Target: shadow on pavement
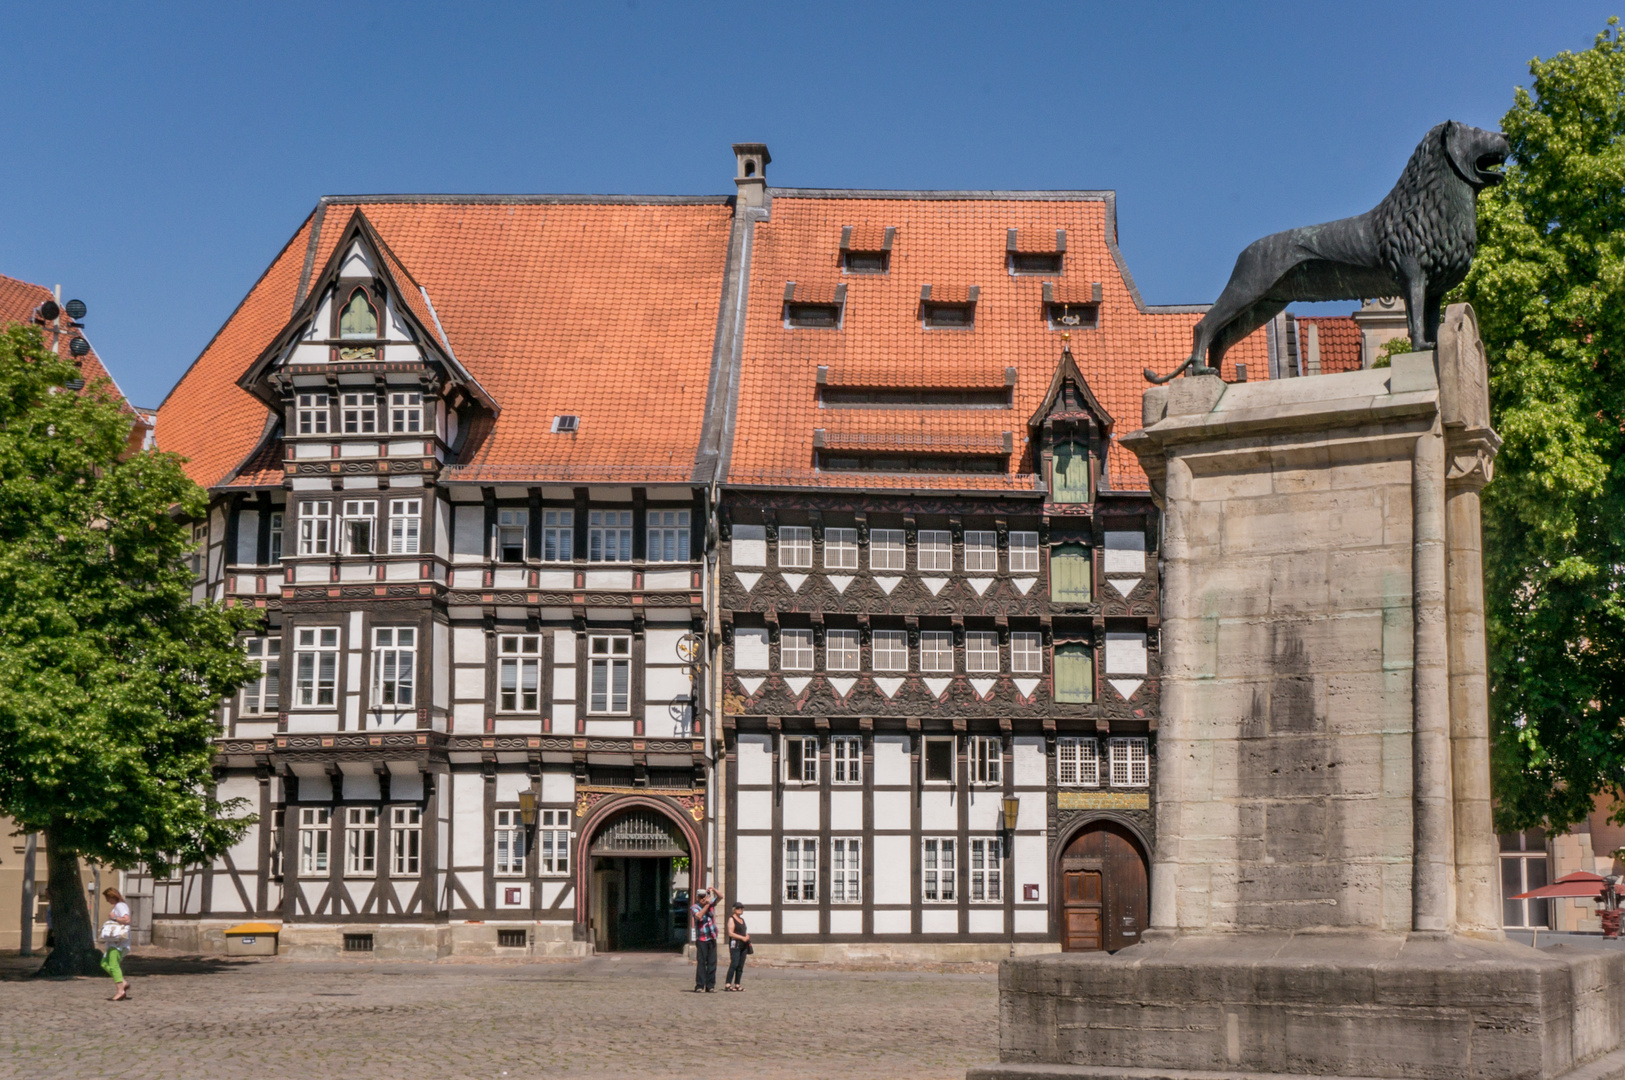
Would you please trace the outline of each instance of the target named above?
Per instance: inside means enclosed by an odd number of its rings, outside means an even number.
[[[254,966],[259,962],[254,959],[229,959],[222,957],[195,955],[143,955],[138,951],[123,959],[123,968],[133,977],[168,975],[200,975],[234,973]],[[0,955],[0,982],[13,982],[31,980],[44,962],[45,954],[41,952],[25,958],[14,952]]]

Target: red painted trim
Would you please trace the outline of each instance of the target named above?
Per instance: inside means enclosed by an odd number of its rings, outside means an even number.
[[[664,797],[639,794],[631,794],[624,796],[613,796],[599,801],[579,827],[574,871],[576,925],[586,925],[589,916],[590,848],[593,837],[608,817],[628,809],[640,807],[653,809],[668,817],[679,826],[689,847],[691,893],[705,879],[704,848],[696,823],[686,809]]]

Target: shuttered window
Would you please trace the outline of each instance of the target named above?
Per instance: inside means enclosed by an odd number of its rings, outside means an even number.
[[[1093,701],[1093,660],[1092,651],[1087,645],[1073,643],[1055,646],[1053,666],[1054,678],[1054,700],[1063,703],[1089,703]]]
[[[1085,443],[1058,443],[1054,448],[1053,461],[1053,486],[1052,501],[1059,503],[1082,503],[1090,501],[1090,460]]]
[[[1050,562],[1051,580],[1051,600],[1056,603],[1083,604],[1092,602],[1092,560],[1089,548],[1076,544],[1062,544],[1053,549]]]

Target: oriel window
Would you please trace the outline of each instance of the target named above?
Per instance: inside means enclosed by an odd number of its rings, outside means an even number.
[[[336,681],[338,638],[338,627],[311,627],[298,629],[295,657],[296,667],[296,705],[304,707],[332,706],[336,700]]]
[[[389,554],[418,554],[420,549],[421,499],[400,499],[390,501],[390,533]]]
[[[552,562],[568,562],[574,559],[573,536],[573,510],[565,509],[545,509],[543,513],[543,561]]]
[[[376,522],[377,502],[373,500],[346,500],[342,502],[343,518],[344,554],[353,556],[373,554]]]
[[[329,395],[325,393],[316,393],[301,393],[297,395],[297,432],[302,435],[325,434],[329,433]]]
[[[632,558],[632,511],[607,511],[595,510],[589,512],[589,562],[629,562]]]
[[[373,704],[408,708],[414,704],[414,689],[416,629],[409,627],[379,627],[374,629],[373,680]]]
[[[690,510],[649,510],[647,514],[647,560],[651,562],[687,562],[690,558]]]
[[[390,432],[395,433],[416,433],[426,430],[428,425],[424,424],[422,394],[418,391],[397,391],[390,394]]]
[[[499,509],[495,541],[497,561],[512,563],[520,563],[525,560],[527,548],[528,509]]]
[[[377,421],[378,415],[377,394],[369,392],[352,392],[341,395],[341,405],[343,420],[343,433],[350,434],[376,433],[378,429]]]

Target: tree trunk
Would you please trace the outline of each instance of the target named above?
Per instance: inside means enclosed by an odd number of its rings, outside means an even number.
[[[80,874],[78,853],[60,846],[48,828],[45,832],[47,852],[49,908],[54,945],[36,975],[51,976],[102,975],[101,960]]]

